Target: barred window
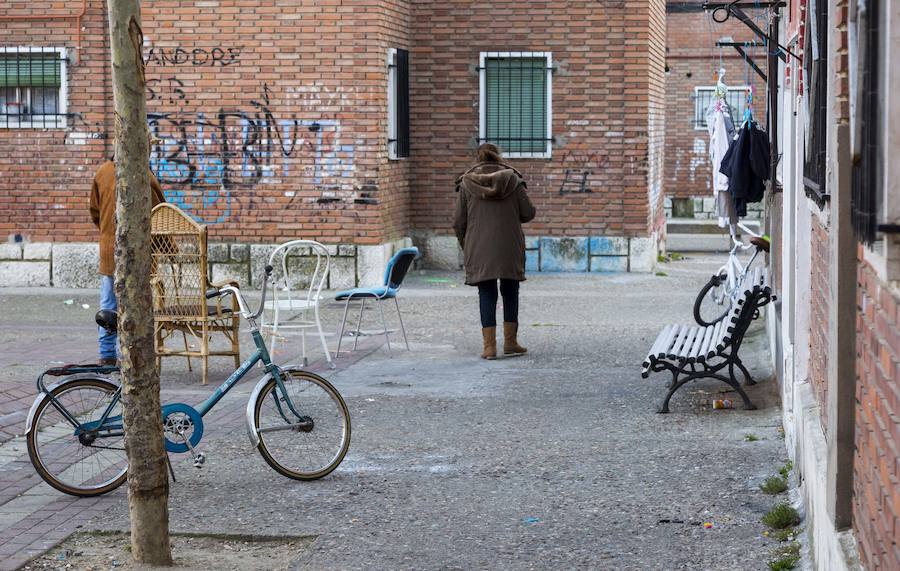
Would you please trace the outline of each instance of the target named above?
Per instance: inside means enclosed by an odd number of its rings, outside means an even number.
[[[490,142],[500,146],[505,156],[516,158],[550,158],[552,143],[551,115],[552,111],[552,58],[550,52],[482,52],[480,56],[480,108],[479,143]]]
[[[692,122],[695,130],[707,130],[706,111],[715,99],[716,86],[702,86],[695,88],[694,99],[694,118]],[[750,88],[749,86],[729,86],[725,99],[731,109],[733,120],[737,122],[741,121],[747,106],[747,99]]]
[[[66,56],[64,48],[29,47],[23,48],[5,48],[0,48],[0,128],[61,128],[66,126]]]

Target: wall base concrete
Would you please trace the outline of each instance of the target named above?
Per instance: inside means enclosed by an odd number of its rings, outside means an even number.
[[[0,287],[38,287],[99,288],[99,246],[93,243],[0,243]],[[330,261],[330,271],[324,287],[330,289],[345,289],[359,286],[373,286],[382,284],[387,261],[399,249],[413,244],[409,237],[379,245],[364,246],[348,245],[327,245]],[[242,285],[260,289],[264,266],[277,244],[211,243],[208,247],[208,264],[212,282],[235,281]],[[302,276],[311,274],[315,265],[315,257],[309,252],[298,251],[296,256],[289,257],[288,266],[300,276],[292,285],[296,287],[306,286]],[[276,277],[282,271],[276,268]]]
[[[824,571],[861,571],[855,538],[851,530],[836,530],[827,510],[827,483],[826,479],[828,452],[825,436],[821,426],[820,412],[811,384],[807,380],[799,381],[793,375],[793,351],[785,349],[785,374],[782,385],[783,420],[787,450],[799,476],[801,496],[805,513],[805,528],[812,568]]]
[[[598,236],[572,237],[526,237],[526,272],[651,272],[655,269],[659,252],[659,238],[655,233],[649,237],[620,237]],[[421,266],[434,269],[457,270],[463,267],[463,256],[455,237],[424,232],[413,233],[413,240],[422,252]]]

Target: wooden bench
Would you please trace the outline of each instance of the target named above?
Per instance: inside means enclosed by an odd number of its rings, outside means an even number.
[[[675,392],[690,381],[706,378],[718,379],[732,387],[742,398],[745,410],[756,408],[743,390],[735,374],[735,367],[741,369],[746,385],[756,384],[738,354],[744,337],[752,321],[759,316],[759,309],[775,299],[769,283],[768,270],[756,267],[747,277],[742,285],[743,291],[732,308],[720,322],[708,327],[684,325],[666,325],[658,335],[642,365],[642,377],[646,378],[653,372],[669,371],[672,375],[668,392],[657,412],[669,413],[669,401]],[[723,375],[727,368],[727,376]]]

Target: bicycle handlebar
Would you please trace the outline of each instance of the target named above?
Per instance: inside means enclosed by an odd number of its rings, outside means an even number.
[[[267,290],[268,282],[273,270],[272,265],[266,265],[264,269],[265,274],[263,279],[261,301],[258,309],[254,314],[250,311],[241,293],[239,288],[232,286],[224,286],[220,288],[213,288],[208,290],[205,294],[206,299],[210,299],[227,294],[235,295],[241,312],[245,318],[252,319],[257,319],[262,313],[264,309],[267,295]]]

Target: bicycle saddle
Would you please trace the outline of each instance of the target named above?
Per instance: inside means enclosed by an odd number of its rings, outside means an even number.
[[[752,245],[756,246],[759,249],[766,252],[770,252],[770,242],[762,237],[751,237],[749,241]]]
[[[116,311],[108,310],[99,310],[94,317],[97,324],[111,332],[117,332],[117,325],[118,315]]]

